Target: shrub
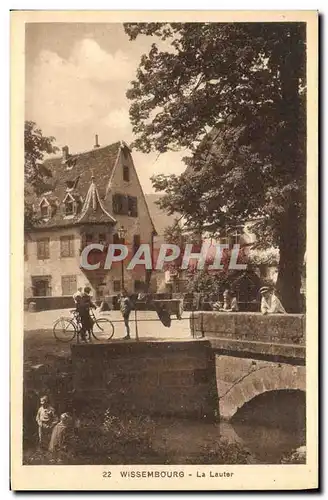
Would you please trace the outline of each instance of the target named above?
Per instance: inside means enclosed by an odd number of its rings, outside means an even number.
[[[83,416],[80,420],[80,425],[76,450],[76,454],[84,458],[84,463],[87,463],[85,459],[89,457],[91,463],[101,463],[108,462],[121,464],[126,463],[151,463],[151,457],[155,458],[156,454],[152,447],[152,441],[155,430],[155,424],[153,420],[146,416],[131,416],[119,417],[111,414],[110,410],[106,410],[105,413],[99,414],[93,413]]]
[[[248,450],[237,443],[230,443],[225,439],[222,438],[217,441],[205,444],[197,455],[188,457],[186,461],[189,464],[211,464],[222,465],[245,464],[250,463],[251,458]]]
[[[306,450],[305,446],[303,446],[287,454],[282,457],[281,462],[283,464],[306,464]]]

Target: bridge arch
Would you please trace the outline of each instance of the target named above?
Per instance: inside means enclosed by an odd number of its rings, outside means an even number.
[[[219,395],[220,416],[229,420],[246,404],[261,394],[271,391],[306,391],[305,366],[296,366],[285,364],[271,364],[271,366],[265,366],[255,367],[245,376],[241,380],[234,383],[223,394]]]

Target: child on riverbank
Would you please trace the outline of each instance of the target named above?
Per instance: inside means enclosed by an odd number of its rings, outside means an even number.
[[[47,449],[49,444],[53,428],[58,422],[58,418],[56,414],[55,410],[49,403],[49,399],[47,395],[43,395],[40,400],[40,406],[37,413],[36,417],[36,421],[38,425],[38,429],[39,445],[40,449],[45,450]]]

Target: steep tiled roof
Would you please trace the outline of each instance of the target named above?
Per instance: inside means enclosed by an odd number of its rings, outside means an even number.
[[[93,177],[83,206],[80,214],[79,215],[78,222],[84,223],[89,222],[95,222],[107,223],[105,222],[115,223],[116,221],[106,210],[99,196],[98,190],[94,181],[94,177]]]
[[[105,198],[106,189],[115,165],[121,145],[120,141],[115,143],[104,147],[96,148],[80,154],[69,155],[68,159],[64,164],[62,157],[51,158],[46,160],[44,164],[50,171],[52,175],[47,181],[46,192],[39,196],[32,195],[32,201],[37,208],[40,202],[43,197],[58,201],[57,209],[53,211],[52,216],[49,220],[42,222],[38,227],[43,228],[62,226],[66,226],[78,223],[81,216],[81,210],[75,217],[65,218],[61,209],[63,201],[68,191],[72,194],[74,198],[81,197],[84,204],[90,187],[92,176],[98,188],[97,194],[99,201]],[[97,217],[97,222],[103,222],[102,217],[100,221]],[[108,213],[107,216],[111,217]]]
[[[179,217],[179,214],[169,215],[162,209],[160,207],[156,202],[160,200],[163,195],[159,194],[155,194],[151,193],[152,194],[145,194],[146,201],[149,211],[151,217],[155,228],[158,235],[162,237],[164,235],[165,229],[173,225],[177,217]]]

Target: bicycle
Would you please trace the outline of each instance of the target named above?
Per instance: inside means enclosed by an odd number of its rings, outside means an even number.
[[[79,343],[80,339],[80,336],[82,328],[81,320],[78,312],[75,309],[70,311],[72,317],[61,317],[56,320],[53,326],[53,333],[56,340],[67,343],[72,341],[76,336]],[[113,323],[108,318],[96,317],[93,311],[89,311],[93,322],[91,333],[89,336],[89,341],[92,342],[92,336],[95,340],[104,341],[108,341],[113,337],[115,329]]]

